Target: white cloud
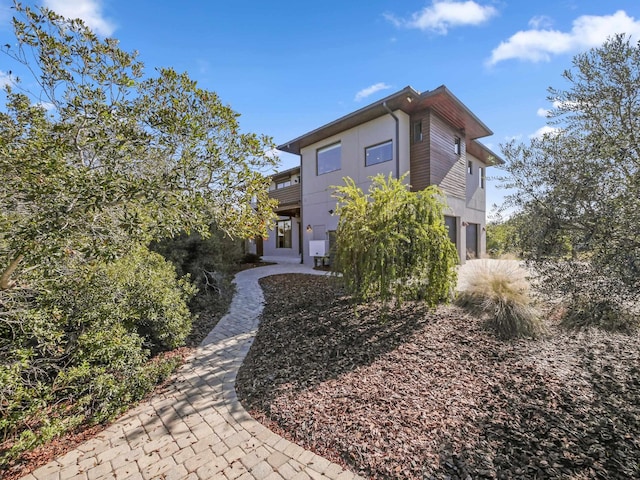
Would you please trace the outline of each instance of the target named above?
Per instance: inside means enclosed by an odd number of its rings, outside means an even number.
[[[535,16],[528,21],[529,26],[535,29],[546,28],[550,28],[553,23],[553,21],[550,17],[542,15],[538,15],[540,16]]]
[[[281,155],[281,152],[274,147],[275,148],[268,149],[265,153],[264,155],[268,158],[277,159],[279,159]]]
[[[537,113],[538,116],[546,118],[549,115],[550,111],[550,110],[542,108],[538,108]]]
[[[518,32],[502,43],[492,51],[491,57],[488,61],[488,65],[494,65],[501,61],[512,59],[528,60],[534,62],[549,61],[553,55],[564,54],[584,50],[602,45],[607,38],[619,33],[625,33],[635,38],[636,40],[640,38],[640,22],[629,16],[624,11],[620,10],[611,15],[599,16],[583,15],[574,20],[571,31],[567,32],[547,29],[534,29]]]
[[[5,86],[12,85],[15,83],[15,79],[11,73],[6,73],[0,70],[0,88],[4,88]]]
[[[50,111],[54,109],[55,107],[54,103],[42,101],[37,104],[46,111]]]
[[[431,31],[440,34],[446,34],[450,28],[458,26],[469,25],[478,25],[484,23],[497,14],[497,10],[493,7],[488,5],[484,6],[479,4],[472,0],[463,1],[441,0],[433,0],[432,5],[425,8],[418,12],[413,13],[410,19],[400,19],[390,14],[385,15],[386,18],[398,27],[415,28],[424,31]]]
[[[387,83],[380,82],[363,89],[356,93],[354,100],[356,101],[360,101],[379,91],[388,89],[392,88],[391,86],[386,84]]]
[[[114,24],[103,16],[101,0],[43,0],[44,6],[67,18],[80,18],[96,33],[100,35],[107,36],[112,35],[116,28]]]
[[[534,138],[541,138],[546,134],[552,134],[557,133],[561,130],[559,128],[553,127],[546,125],[537,130],[533,134],[529,135],[529,138],[533,139]]]

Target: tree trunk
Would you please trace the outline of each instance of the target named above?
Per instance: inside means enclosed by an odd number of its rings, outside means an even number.
[[[16,269],[23,258],[23,255],[19,255],[11,261],[9,265],[4,271],[0,277],[0,290],[6,290],[12,287],[14,282],[10,280],[11,276]]]

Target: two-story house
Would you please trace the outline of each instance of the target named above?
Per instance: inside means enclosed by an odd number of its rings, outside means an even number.
[[[486,147],[475,140],[491,135],[492,131],[444,86],[422,93],[408,86],[400,91],[279,146],[278,150],[300,155],[300,166],[273,176],[272,195],[280,200],[279,218],[274,231],[259,250],[265,255],[298,256],[305,264],[313,264],[314,256],[310,249],[311,241],[326,241],[329,247],[338,224],[338,218],[335,214],[336,200],[332,195],[334,186],[343,184],[343,178],[349,176],[366,192],[371,182],[370,177],[380,173],[398,178],[407,172],[406,181],[414,191],[433,184],[444,190],[449,208],[445,217],[451,240],[456,244],[462,264],[466,259],[482,257],[486,250],[486,168],[504,162]]]

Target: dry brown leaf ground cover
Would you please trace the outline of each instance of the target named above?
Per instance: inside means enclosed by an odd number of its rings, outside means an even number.
[[[640,478],[640,337],[590,332],[570,333],[549,324],[549,337],[534,341],[500,342],[482,328],[481,322],[450,306],[431,311],[411,302],[391,311],[385,321],[378,304],[354,308],[330,278],[300,275],[279,275],[261,280],[267,302],[258,335],[237,379],[240,400],[253,416],[290,439],[369,478],[452,479],[498,478],[619,479]]]

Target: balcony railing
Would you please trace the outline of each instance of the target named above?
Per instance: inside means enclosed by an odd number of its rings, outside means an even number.
[[[280,206],[294,205],[297,204],[299,205],[301,201],[301,189],[299,183],[290,186],[270,191],[269,194],[270,197],[278,200]]]

